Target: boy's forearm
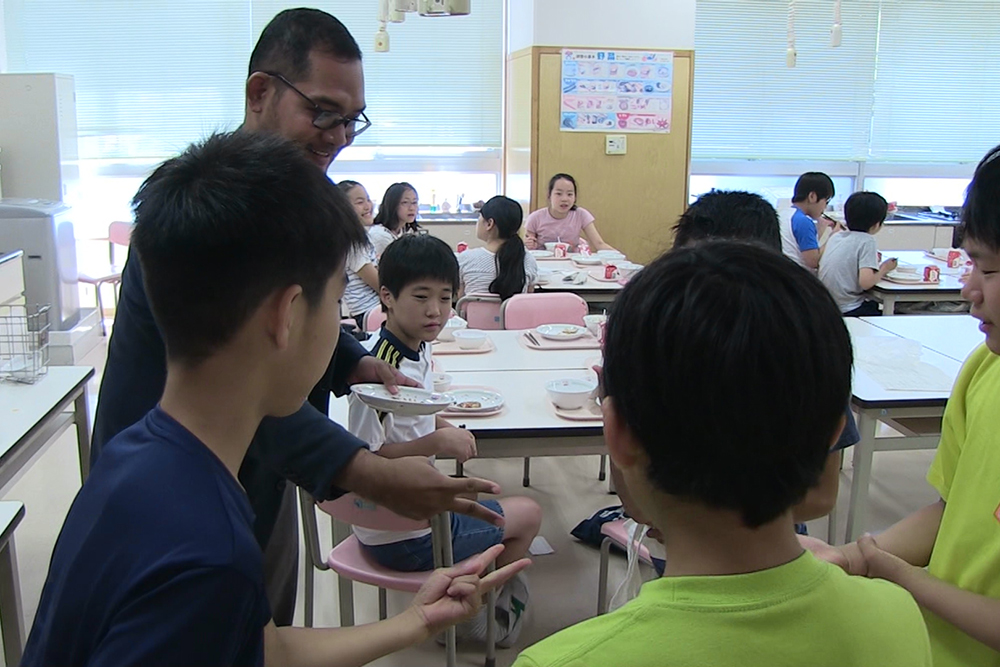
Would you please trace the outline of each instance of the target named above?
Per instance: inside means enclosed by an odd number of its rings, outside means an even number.
[[[975,639],[985,644],[996,651],[1000,651],[1000,624],[996,623],[1000,615],[1000,600],[991,598],[966,591],[936,578],[921,567],[907,567],[894,574],[890,579],[911,593],[919,605],[927,609]]]
[[[413,610],[408,610],[385,621],[360,626],[321,629],[285,627],[277,628],[270,624],[265,630],[265,667],[351,667],[364,665],[384,656],[424,641],[428,638],[426,626]]]
[[[878,535],[877,540],[880,548],[896,556],[917,567],[925,567],[929,561],[940,525],[945,505],[943,499],[911,514]]]
[[[406,442],[384,444],[378,451],[378,455],[388,458],[401,458],[415,456],[421,456],[425,457],[434,456],[439,453],[439,447],[438,438],[435,432],[412,441]]]

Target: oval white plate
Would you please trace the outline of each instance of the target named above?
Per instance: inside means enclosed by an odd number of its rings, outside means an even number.
[[[407,387],[399,387],[399,394],[394,396],[388,392],[384,385],[367,383],[350,386],[351,390],[365,404],[377,410],[404,416],[422,416],[435,414],[449,407],[453,400],[447,394],[437,393],[423,389]]]
[[[902,283],[921,283],[925,282],[921,274],[911,273],[907,272],[903,273],[896,271],[892,271],[886,274],[886,277],[891,281]]]
[[[496,411],[503,407],[504,401],[503,397],[497,392],[479,389],[457,389],[446,393],[453,402],[448,412],[457,413],[475,413]],[[478,407],[463,407],[462,403],[478,403]]]
[[[550,258],[554,256],[554,252],[547,250],[529,250],[528,252],[537,259],[538,258]]]
[[[602,259],[597,256],[588,256],[576,254],[569,257],[578,264],[583,265],[589,265],[593,266],[602,264]]]
[[[567,341],[578,339],[587,333],[586,327],[570,324],[547,324],[538,326],[535,330],[538,334],[548,339],[553,340]]]

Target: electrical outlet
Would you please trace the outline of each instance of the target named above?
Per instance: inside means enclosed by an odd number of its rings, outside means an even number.
[[[627,153],[627,140],[626,135],[605,135],[606,142],[605,151],[607,155],[623,155]]]

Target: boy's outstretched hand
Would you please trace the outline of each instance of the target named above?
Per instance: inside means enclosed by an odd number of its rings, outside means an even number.
[[[902,559],[881,549],[870,534],[866,534],[858,540],[857,544],[867,564],[867,576],[871,578],[879,578],[898,583],[901,575],[914,567]]]
[[[420,383],[408,377],[389,364],[370,355],[366,355],[360,359],[348,378],[348,385],[363,383],[377,383],[384,384],[387,390],[392,394],[398,393],[398,386],[421,387]]]
[[[475,615],[483,603],[483,598],[488,592],[498,589],[516,574],[529,566],[531,561],[527,559],[518,560],[484,576],[482,574],[490,563],[496,559],[505,548],[502,544],[493,547],[459,565],[435,571],[419,591],[409,611],[415,613],[420,619],[430,636],[436,635],[453,625],[466,620]]]
[[[851,575],[868,576],[868,565],[863,554],[856,545],[846,545],[842,547],[833,546],[819,539],[804,535],[798,535],[799,544],[819,559],[841,567],[846,572]]]

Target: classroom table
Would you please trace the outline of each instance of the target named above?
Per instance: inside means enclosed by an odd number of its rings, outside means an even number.
[[[936,448],[940,437],[940,428],[915,430],[907,426],[907,420],[926,418],[941,419],[951,388],[931,391],[888,390],[856,362],[852,386],[852,404],[859,414],[858,423],[861,440],[853,448],[853,474],[847,523],[847,541],[856,540],[864,531],[867,517],[868,493],[874,451],[898,451]],[[921,345],[920,360],[940,370],[953,382],[961,368],[961,361],[936,351],[929,346]],[[874,337],[904,338],[859,318],[846,318],[846,323],[856,348],[861,338]],[[903,437],[876,437],[880,421],[901,433]],[[934,320],[947,320],[954,316],[936,316]],[[920,337],[906,337],[921,343]]]
[[[859,318],[874,326],[901,337],[919,341],[924,347],[963,363],[972,350],[984,342],[985,336],[979,329],[980,321],[967,314],[954,314],[952,315],[915,315],[896,318],[872,317]]]
[[[81,481],[85,481],[89,473],[90,457],[90,420],[87,402],[86,384],[94,375],[94,368],[74,366],[51,366],[46,375],[33,384],[23,384],[11,382],[0,382],[0,492],[6,489],[19,475],[28,462],[71,423],[76,425]],[[66,411],[72,404],[72,412]]]
[[[550,260],[537,261],[539,269],[559,272],[547,284],[536,284],[535,291],[541,292],[571,292],[577,294],[589,303],[611,303],[624,286],[618,282],[608,282],[600,281],[588,275],[586,283],[576,285],[562,281],[562,277],[574,271],[588,272],[592,270],[603,270],[603,265],[578,267],[570,259]]]
[[[486,353],[434,355],[435,368],[445,373],[472,371],[509,371],[579,369],[589,368],[601,359],[601,349],[565,350],[534,350],[523,346],[518,339],[523,335],[524,331],[492,330],[487,332],[496,349]]]
[[[922,251],[886,251],[882,253],[883,259],[895,257],[903,264],[909,264],[917,266],[934,265],[941,269],[940,282],[932,285],[895,283],[887,280],[880,281],[869,291],[873,298],[883,304],[883,316],[895,316],[895,305],[900,302],[951,301],[964,301],[961,292],[963,285],[959,279],[960,270],[948,269],[946,262],[931,257]]]
[[[16,557],[14,549],[14,531],[23,518],[25,512],[23,503],[16,501],[1,501],[0,506],[0,632],[2,632],[5,664],[11,667],[20,664],[25,638],[25,630]]]

